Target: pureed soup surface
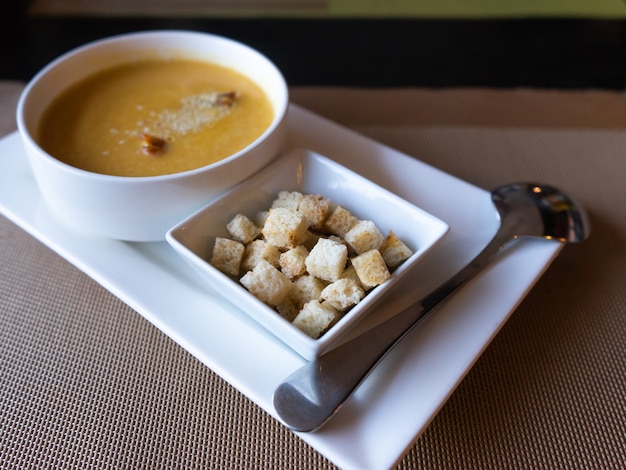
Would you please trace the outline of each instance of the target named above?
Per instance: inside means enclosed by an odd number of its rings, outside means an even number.
[[[38,132],[39,144],[50,154],[68,164],[92,172],[122,176],[153,176],[180,172],[201,167],[219,160],[249,145],[268,128],[273,118],[272,105],[258,85],[248,78],[234,70],[206,62],[180,59],[170,60],[155,59],[124,64],[95,74],[76,84],[56,99],[44,113]]]

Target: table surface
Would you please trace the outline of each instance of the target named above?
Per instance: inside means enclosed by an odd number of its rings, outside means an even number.
[[[588,209],[594,229],[586,243],[566,247],[514,313],[423,434],[398,463],[398,468],[622,468],[626,458],[626,325],[622,318],[626,310],[626,97],[621,92],[469,89],[367,89],[316,87],[292,87],[292,101],[485,189],[517,180],[546,181],[567,191]],[[0,221],[0,468],[60,467],[65,468],[335,468],[330,462],[158,330],[120,300],[4,217]],[[14,130],[13,113],[22,82],[0,82],[0,127],[2,134]]]

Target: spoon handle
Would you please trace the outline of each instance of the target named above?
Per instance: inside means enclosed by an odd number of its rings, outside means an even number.
[[[501,226],[495,236],[481,252],[460,271],[418,302],[373,328],[309,362],[290,375],[274,392],[273,403],[276,411],[285,425],[297,431],[307,432],[317,429],[330,419],[384,357],[425,315],[434,309],[448,296],[473,277],[495,257],[514,236],[507,226]]]

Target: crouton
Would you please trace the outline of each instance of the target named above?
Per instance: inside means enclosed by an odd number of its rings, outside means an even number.
[[[349,244],[342,238],[336,235],[330,235],[326,237],[323,238],[327,238],[327,239],[338,243],[343,245],[347,247],[348,252],[348,256],[352,256],[356,254],[355,252]]]
[[[244,245],[234,240],[222,237],[216,237],[215,243],[213,247],[210,262],[214,267],[227,274],[235,276],[239,275],[241,264],[245,249]]]
[[[325,222],[329,212],[331,203],[330,200],[318,194],[304,194],[298,207],[298,211],[304,214],[307,220],[309,227],[318,230],[323,228]]]
[[[277,197],[272,203],[271,207],[275,208],[279,207],[286,208],[296,211],[303,197],[302,193],[295,191],[280,191],[277,196]]]
[[[292,322],[303,307],[303,304],[300,300],[299,294],[294,287],[289,294],[275,307],[280,316],[289,322]]]
[[[354,250],[357,254],[361,254],[373,249],[378,249],[384,240],[384,236],[374,223],[369,220],[362,220],[353,226],[345,235],[345,240]]]
[[[384,260],[389,268],[394,268],[398,266],[412,255],[413,251],[392,232],[391,230],[383,242],[379,249]]]
[[[344,271],[348,255],[348,251],[346,246],[342,244],[332,240],[320,238],[307,257],[305,263],[307,270],[310,274],[327,281],[332,282],[338,279]]]
[[[265,260],[261,260],[252,271],[248,271],[240,280],[241,284],[250,292],[261,301],[273,306],[280,304],[288,295],[292,288],[292,284],[285,275]]]
[[[299,245],[279,255],[279,264],[282,272],[291,280],[292,280],[306,273],[306,268],[305,261],[310,252],[307,249],[304,245]]]
[[[242,243],[247,244],[256,238],[261,232],[261,228],[259,227],[246,216],[242,214],[237,214],[227,225],[227,229],[233,239]]]
[[[351,279],[360,287],[362,287],[360,280],[358,276],[354,267],[350,264],[349,264],[344,271],[340,277],[340,279]]]
[[[324,238],[328,238],[328,239],[344,245],[348,246],[347,242],[342,238],[339,236],[332,234]]]
[[[278,207],[271,209],[262,230],[262,234],[267,242],[283,250],[294,248],[302,243],[308,235],[306,219],[302,213],[286,208]]]
[[[341,206],[336,206],[325,222],[325,230],[344,239],[346,234],[359,220],[357,217],[353,216],[349,211]]]
[[[310,231],[312,230],[307,230],[307,234],[305,239],[304,239],[302,244],[310,251],[315,245],[319,239],[324,237],[322,235],[316,232]]]
[[[326,286],[321,293],[321,298],[338,311],[343,312],[361,301],[365,294],[362,288],[352,279],[346,278],[342,278]]]
[[[254,240],[246,245],[243,259],[241,267],[242,270],[247,271],[253,270],[260,260],[265,260],[278,269],[280,267],[279,260],[281,254],[277,247],[259,239],[260,240]]]
[[[294,294],[298,299],[301,304],[301,306],[313,299],[320,299],[322,290],[327,286],[327,282],[309,274],[306,274],[293,281],[294,289]]]
[[[306,304],[293,321],[292,324],[309,336],[314,339],[318,338],[333,324],[339,319],[340,313],[327,303],[321,303],[317,300],[312,300]]]
[[[364,289],[367,290],[380,284],[387,280],[390,276],[390,273],[380,252],[374,249],[361,254],[351,259],[352,264],[354,267]]]

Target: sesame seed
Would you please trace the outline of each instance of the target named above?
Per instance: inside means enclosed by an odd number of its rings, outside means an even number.
[[[205,93],[184,97],[181,101],[181,107],[177,109],[167,109],[156,115],[158,123],[163,127],[166,132],[178,135],[184,135],[199,131],[202,127],[213,124],[223,118],[230,113],[230,106],[219,106],[217,103],[219,93]]]
[[[203,128],[213,125],[230,113],[235,101],[229,100],[226,105],[223,99],[224,93],[214,92],[210,93],[203,93],[182,97],[179,108],[165,109],[159,112],[152,110],[143,118],[136,121],[137,128],[124,131],[125,137],[136,137],[142,133],[153,135],[171,141],[180,136],[198,132]],[[115,135],[120,131],[111,127],[110,132]],[[139,111],[144,109],[143,105],[138,104],[135,108]],[[119,145],[125,144],[126,140],[122,139],[118,141]],[[228,92],[229,95],[235,96],[235,92]]]

